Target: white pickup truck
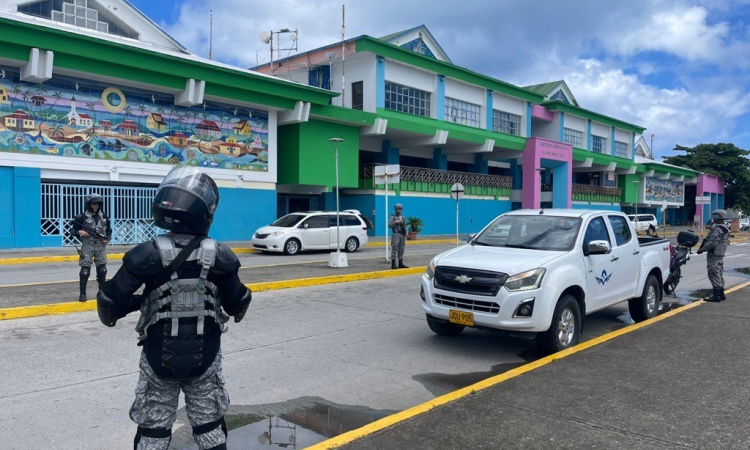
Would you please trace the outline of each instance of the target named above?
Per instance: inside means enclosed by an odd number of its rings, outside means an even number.
[[[548,209],[544,210],[520,210],[501,215],[470,239],[467,245],[439,254],[430,263],[421,281],[422,304],[427,316],[427,322],[432,331],[443,336],[457,336],[466,326],[509,332],[513,336],[536,337],[539,347],[548,354],[577,345],[586,315],[621,302],[628,301],[631,316],[637,322],[656,316],[662,296],[663,281],[669,273],[670,252],[668,240],[656,238],[638,238],[628,217],[621,212]]]

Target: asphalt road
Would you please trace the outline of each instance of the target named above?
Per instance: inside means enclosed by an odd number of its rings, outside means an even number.
[[[427,328],[419,298],[418,275],[385,279],[257,293],[245,322],[232,324],[224,339],[224,368],[232,403],[228,418],[235,429],[230,433],[230,448],[250,450],[268,447],[268,442],[295,442],[297,449],[376,419],[526,363],[538,357],[533,341],[508,338],[484,331],[468,330],[454,340],[437,337]],[[127,417],[137,377],[138,350],[134,330],[136,316],[125,318],[112,330],[101,325],[94,312],[0,322],[0,345],[5,368],[0,393],[0,441],[3,449],[79,449],[130,448],[135,428]],[[589,316],[583,339],[590,339],[631,323],[625,308],[619,305]],[[706,288],[705,256],[694,257],[683,270],[685,276],[677,291],[686,300],[693,289]],[[750,267],[748,245],[731,245],[726,261],[727,283],[729,287],[748,278],[732,269]],[[193,448],[182,404],[174,430],[173,449]],[[424,247],[419,252],[438,252]],[[317,255],[302,256],[315,261]],[[272,270],[282,272],[281,265]]]

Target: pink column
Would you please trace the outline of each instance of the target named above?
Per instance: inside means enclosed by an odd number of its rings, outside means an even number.
[[[526,145],[523,153],[522,209],[536,209],[540,208],[541,186],[540,174],[537,169],[541,168],[542,159],[567,165],[562,171],[552,170],[556,173],[553,191],[557,191],[560,187],[561,182],[560,178],[561,174],[566,178],[562,184],[567,196],[567,208],[571,208],[572,204],[572,147],[571,145],[536,137],[527,139]]]

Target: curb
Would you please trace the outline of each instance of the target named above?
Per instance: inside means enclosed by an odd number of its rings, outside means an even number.
[[[285,289],[313,286],[396,277],[420,274],[424,273],[425,267],[417,267],[406,269],[376,271],[351,274],[277,281],[271,282],[245,284],[254,292],[262,292]],[[38,305],[0,309],[0,321],[79,312],[92,311],[98,307],[94,298],[86,302],[70,302],[55,304]]]
[[[430,411],[440,406],[450,403],[529,372],[571,355],[584,351],[603,343],[653,324],[707,303],[701,299],[690,304],[663,314],[651,319],[613,331],[577,345],[573,347],[526,364],[511,370],[449,393],[395,414],[386,417],[357,429],[342,434],[306,448],[305,450],[331,450],[365,437]],[[750,281],[726,290],[727,294],[750,286]]]
[[[13,258],[0,258],[0,265],[12,265],[37,264],[63,262],[76,262],[80,259],[78,255],[56,255],[53,256],[19,257]],[[455,243],[455,239],[424,239],[426,240],[410,241],[405,242],[408,245],[446,244],[451,243]],[[248,247],[232,248],[234,254],[245,254],[260,253],[256,250]],[[121,260],[125,253],[112,253],[107,255],[107,260]],[[370,248],[380,246],[384,246],[384,242],[380,241],[368,242],[364,247]]]

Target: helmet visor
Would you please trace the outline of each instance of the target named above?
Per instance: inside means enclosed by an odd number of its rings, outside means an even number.
[[[195,195],[204,201],[210,214],[213,214],[218,204],[218,189],[213,179],[207,175],[204,174],[194,167],[174,167],[159,186],[159,190],[166,187],[173,187],[187,191]]]

